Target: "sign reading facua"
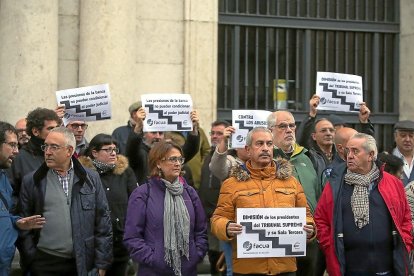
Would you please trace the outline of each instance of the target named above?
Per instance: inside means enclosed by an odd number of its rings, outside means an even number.
[[[58,105],[65,105],[65,114],[63,120],[65,124],[69,121],[79,120],[84,121],[93,121],[111,119],[111,111],[109,85],[107,84],[100,84],[102,85],[97,85],[77,88],[62,90],[56,92],[56,96]]]
[[[317,72],[316,89],[316,93],[320,98],[320,102],[317,109],[322,110],[342,111],[349,112],[359,112],[361,102],[363,102],[363,96],[362,77],[355,75],[326,72]]]
[[[256,258],[306,256],[306,232],[302,229],[306,223],[306,208],[237,208],[237,222],[243,226],[243,232],[237,236],[237,258]]]
[[[262,110],[232,110],[232,125],[235,129],[235,133],[232,135],[231,146],[233,148],[244,148],[246,141],[246,137],[248,132],[255,127],[267,127],[267,119],[271,112]]]
[[[192,123],[190,114],[192,110],[192,100],[190,94],[145,94],[141,96],[142,105],[145,109],[147,115],[144,121],[143,130],[144,132],[163,131],[192,131]]]

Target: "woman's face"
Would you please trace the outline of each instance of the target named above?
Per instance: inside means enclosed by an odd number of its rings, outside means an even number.
[[[94,150],[93,149],[92,154],[96,160],[107,164],[115,164],[117,160],[117,156],[118,150],[115,144],[110,144],[112,145],[103,145],[101,149],[99,150]]]
[[[166,156],[159,161],[157,165],[161,170],[165,179],[170,182],[172,182],[180,175],[182,163],[184,162],[184,160],[179,150],[175,148],[171,148],[167,153]]]

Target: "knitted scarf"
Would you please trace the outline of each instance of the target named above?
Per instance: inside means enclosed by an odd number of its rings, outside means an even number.
[[[354,189],[351,198],[351,205],[352,211],[354,215],[354,219],[355,223],[358,228],[362,228],[369,223],[369,193],[368,189],[370,184],[379,178],[379,170],[374,162],[372,168],[369,173],[364,175],[352,172],[348,170],[344,178],[346,184],[350,185],[354,185]]]
[[[183,199],[182,194],[184,189],[178,178],[172,183],[164,179],[161,179],[166,186],[166,190],[164,204],[164,216],[163,220],[164,224],[164,248],[165,252],[164,259],[169,266],[173,268],[175,276],[181,276],[181,256],[185,256],[189,260],[189,237],[190,221],[189,214]]]
[[[93,164],[97,170],[99,174],[102,174],[110,171],[114,169],[116,165],[114,164],[109,164],[99,161],[95,159],[92,159]]]

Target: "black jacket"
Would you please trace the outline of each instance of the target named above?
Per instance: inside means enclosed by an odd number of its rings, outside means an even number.
[[[95,268],[107,270],[110,266],[112,262],[112,230],[108,205],[101,181],[97,173],[83,167],[76,158],[72,158],[74,170],[71,211],[72,228],[74,255],[75,255],[78,275],[82,276],[86,276],[88,272]],[[23,180],[20,194],[21,214],[22,217],[30,216],[39,214],[42,215],[44,207],[44,200],[47,182],[47,174],[49,169],[44,162],[38,170],[25,176]],[[41,229],[27,231],[22,231],[19,242],[20,252],[24,266],[30,265],[36,252],[36,247],[39,240]]]
[[[98,171],[103,185],[111,214],[112,227],[113,231],[113,241],[114,259],[115,261],[128,260],[129,255],[123,244],[123,238],[126,214],[129,196],[137,186],[136,178],[133,171],[129,166],[127,158],[122,155],[118,155],[118,159],[115,167],[112,171],[103,173]],[[80,163],[89,169],[97,171],[92,161],[89,157],[83,156],[79,158]]]
[[[148,158],[150,147],[145,144],[143,140],[143,134],[137,134],[133,131],[128,138],[126,154],[128,158],[130,166],[133,170],[136,176],[137,181],[139,185],[140,185],[146,182],[149,175]],[[182,147],[184,157],[186,162],[191,160],[197,153],[199,148],[200,137],[198,134],[197,136],[189,134],[184,145]]]
[[[120,154],[125,155],[126,153],[127,141],[130,134],[133,133],[133,127],[130,122],[129,120],[127,123],[127,125],[118,127],[113,131],[112,136],[117,142],[117,145],[120,151]]]

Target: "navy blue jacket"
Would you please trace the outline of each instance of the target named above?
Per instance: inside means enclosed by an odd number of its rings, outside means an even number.
[[[111,265],[113,256],[112,249],[112,228],[108,204],[99,175],[97,173],[83,167],[76,158],[72,158],[74,173],[72,192],[71,215],[74,253],[76,261],[78,276],[84,276],[94,268],[107,270]],[[23,180],[20,195],[21,213],[22,217],[30,216],[43,213],[44,205],[44,200],[47,182],[47,174],[49,170],[45,162],[41,167],[36,171],[25,176]],[[35,255],[41,229],[27,231],[22,231],[20,251],[23,257],[24,265],[30,265]]]

